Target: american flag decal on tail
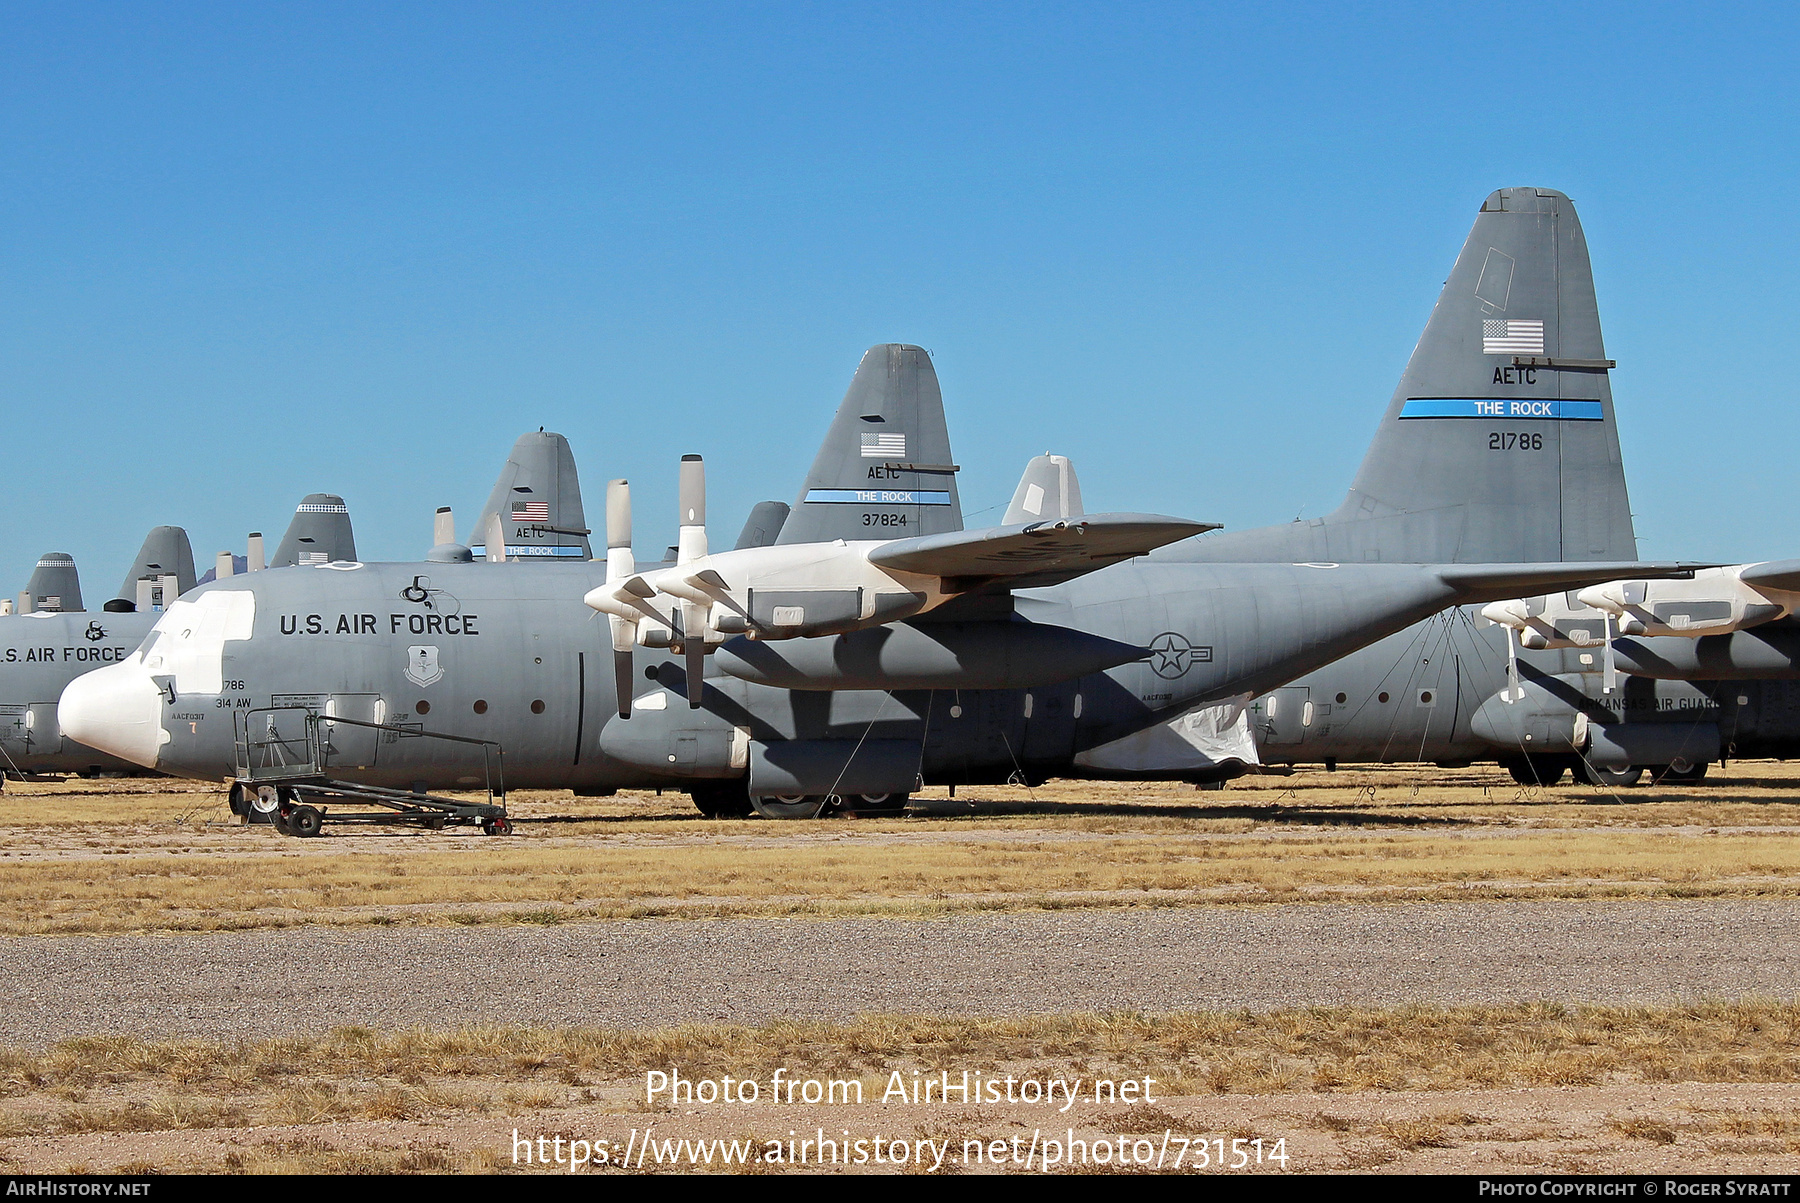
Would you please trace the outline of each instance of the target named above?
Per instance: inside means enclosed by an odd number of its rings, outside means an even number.
[[[1544,355],[1544,323],[1540,320],[1504,320],[1484,319],[1482,323],[1483,355]]]
[[[539,501],[515,502],[511,514],[511,520],[515,522],[548,522],[549,518],[547,502]]]
[[[906,435],[902,433],[863,433],[861,437],[861,457],[866,458],[884,458],[895,457],[904,458],[906,454]]]

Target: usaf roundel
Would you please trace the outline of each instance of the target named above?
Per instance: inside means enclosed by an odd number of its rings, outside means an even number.
[[[408,647],[406,674],[407,678],[421,687],[431,686],[445,675],[439,659],[439,649],[435,646],[415,646]]]

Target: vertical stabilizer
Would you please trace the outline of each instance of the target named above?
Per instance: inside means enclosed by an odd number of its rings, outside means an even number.
[[[940,387],[928,353],[916,346],[883,343],[866,351],[809,473],[798,500],[776,538],[778,544],[830,541],[836,539],[884,539],[936,534],[962,529],[962,517]]]
[[[469,543],[476,558],[489,558],[489,531],[492,518],[500,518],[506,560],[563,560],[582,563],[592,558],[575,462],[567,440],[562,435],[539,430],[519,437],[486,503],[473,524]]]
[[[139,582],[150,582],[150,590],[160,591],[164,577],[174,577],[177,595],[193,588],[196,583],[195,567],[190,543],[184,528],[172,526],[160,526],[149,532],[131,569],[126,576],[116,597],[121,600],[137,604],[140,599]],[[155,605],[167,604],[162,601],[153,601]]]
[[[790,513],[790,508],[787,503],[776,501],[762,501],[754,506],[733,549],[742,549],[771,546],[775,543]]]
[[[353,562],[357,559],[352,527],[347,508],[341,496],[327,494],[312,494],[306,496],[296,508],[294,517],[268,566],[274,568],[293,566],[314,566],[334,562]]]
[[[1258,561],[1510,562],[1635,559],[1636,551],[1588,251],[1572,201],[1560,193],[1535,187],[1494,191],[1484,203],[1342,507],[1323,518],[1202,539],[1171,554],[1183,559]]]
[[[40,558],[26,588],[33,598],[36,610],[58,612],[81,612],[83,608],[77,569],[72,556],[61,552],[49,552]]]
[[[1011,525],[1079,516],[1084,513],[1078,480],[1071,461],[1066,457],[1046,453],[1030,460],[1000,525]]]

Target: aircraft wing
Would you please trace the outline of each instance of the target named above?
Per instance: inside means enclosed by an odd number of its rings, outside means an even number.
[[[1003,579],[1010,587],[1043,586],[1078,576],[1219,526],[1160,515],[1116,513],[952,532],[894,541],[871,550],[869,561],[882,569],[966,580]]]
[[[1432,566],[1430,570],[1451,587],[1468,596],[1468,600],[1501,600],[1585,587],[1623,579],[1689,579],[1697,569],[1719,566],[1707,563],[1625,561],[1498,564],[1453,564]]]

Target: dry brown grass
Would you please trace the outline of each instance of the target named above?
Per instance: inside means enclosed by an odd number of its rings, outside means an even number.
[[[1297,901],[1576,897],[1800,896],[1800,808],[1783,764],[1736,765],[1699,788],[1608,793],[1580,787],[1522,789],[1492,767],[1452,771],[1406,767],[1245,778],[1216,793],[1169,784],[1054,782],[1042,787],[966,790],[953,804],[937,789],[925,799],[934,812],[897,820],[789,824],[700,821],[681,794],[582,799],[542,791],[514,796],[516,814],[580,820],[522,827],[525,836],[504,841],[464,834],[340,834],[314,842],[285,839],[268,830],[204,825],[193,818],[208,803],[219,818],[217,785],[139,780],[10,785],[0,800],[0,934],[252,929],[300,925],[541,923],[620,917],[927,915],[991,909],[1209,905]]]
[[[809,842],[760,847],[718,842],[673,848],[618,845],[567,849],[523,840],[471,850],[203,858],[188,853],[0,864],[0,934],[30,934],[271,928],[308,924],[557,922],[608,918],[758,916],[931,915],[973,910],[1320,901],[1542,897],[1800,896],[1800,843],[1783,833],[1746,832],[1698,839],[1686,834],[1620,830],[1591,832],[1520,832],[1497,836],[1390,834],[1223,839],[1189,835],[1027,840]]]
[[[1569,1007],[1545,1003],[1497,1007],[1311,1008],[1272,1012],[1113,1013],[1004,1018],[874,1015],[841,1024],[781,1020],[758,1026],[702,1025],[646,1030],[593,1028],[416,1030],[387,1033],[343,1027],[321,1037],[232,1042],[93,1037],[59,1043],[43,1053],[0,1050],[0,1086],[8,1132],[172,1129],[541,1110],[590,1093],[569,1083],[639,1082],[645,1068],[675,1066],[686,1076],[766,1074],[775,1068],[880,1081],[890,1071],[955,1064],[977,1067],[1074,1066],[1090,1077],[1121,1072],[1157,1078],[1159,1094],[1398,1091],[1630,1082],[1788,1082],[1800,1075],[1800,1004],[1763,1001],[1664,1007]],[[1430,1147],[1479,1117],[1446,1112],[1378,1131],[1401,1148]],[[1697,1116],[1692,1124],[1735,1134],[1789,1135],[1795,1131],[1792,1115]],[[1122,1126],[1169,1127],[1173,1117],[1147,1104],[1116,1113]],[[108,1101],[75,1107],[52,1104],[67,1089],[105,1093]],[[1623,1135],[1657,1140],[1652,1128],[1617,1128]],[[1321,1112],[1315,1124],[1340,1130],[1349,1124]]]
[[[84,1158],[92,1171],[205,1170],[252,1173],[504,1172],[510,1130],[622,1133],[647,1121],[669,1132],[710,1121],[716,1134],[736,1133],[750,1114],[641,1113],[644,1069],[676,1065],[686,1076],[767,1075],[778,1065],[797,1075],[857,1076],[876,1084],[890,1071],[963,1065],[989,1072],[1152,1076],[1157,1102],[1104,1108],[1075,1123],[1105,1133],[1210,1132],[1249,1139],[1285,1133],[1308,1154],[1291,1169],[1441,1169],[1448,1165],[1617,1168],[1635,1155],[1715,1158],[1707,1166],[1777,1166],[1800,1149],[1800,1111],[1753,1102],[1800,1073],[1800,1004],[1768,1001],[1668,1007],[1565,1007],[1547,1003],[1502,1007],[1312,1008],[1269,1013],[1081,1014],[1000,1019],[874,1014],[850,1022],[691,1026],[658,1030],[489,1028],[381,1033],[346,1027],[309,1039],[150,1042],[116,1036],[67,1041],[41,1053],[0,1048],[0,1157],[53,1170]],[[865,1114],[842,1122],[943,1140],[1005,1136],[1020,1129],[1005,1107],[933,1113]],[[1537,1111],[1567,1091],[1537,1092],[1537,1102],[1509,1102],[1539,1086],[1582,1084],[1593,1101],[1625,1093],[1633,1102],[1564,1120]],[[1695,1103],[1670,1106],[1655,1091],[1688,1090]],[[1716,1101],[1735,1088],[1740,1104]]]

